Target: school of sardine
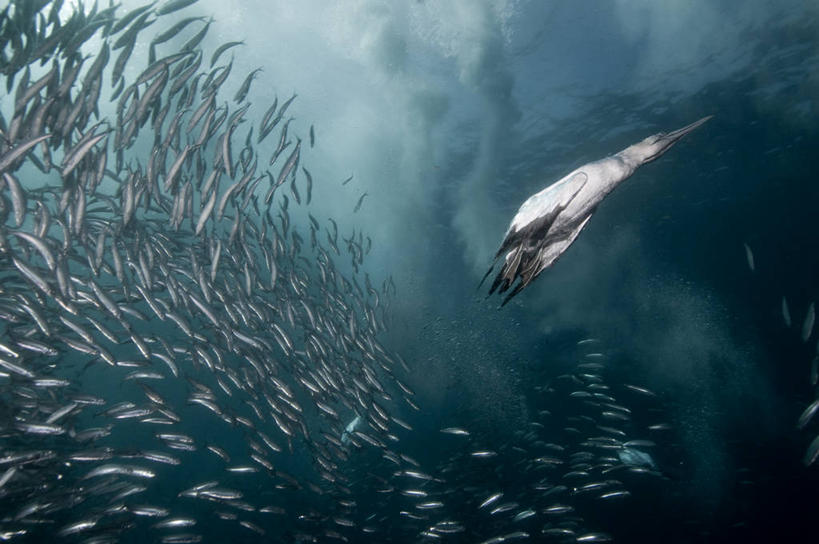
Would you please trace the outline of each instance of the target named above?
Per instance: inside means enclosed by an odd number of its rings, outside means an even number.
[[[605,355],[589,340],[575,371],[538,388],[539,417],[505,444],[453,422],[434,436],[418,436],[410,421],[420,409],[408,381],[409,365],[384,342],[396,287],[390,277],[374,282],[363,267],[372,241],[358,228],[346,237],[333,218],[322,221],[310,214],[314,179],[301,160],[302,140],[288,131],[295,94],[258,110],[247,99],[259,69],[237,79],[232,67],[243,42],[230,40],[211,52],[202,47],[212,19],[187,14],[197,0],[154,1],[126,12],[117,4],[70,7],[61,0],[12,0],[0,13],[0,70],[7,96],[0,118],[0,540],[51,542],[395,542],[442,540],[494,543],[519,541],[606,542],[612,537],[584,520],[583,510],[628,499],[633,478],[662,478],[650,454],[654,436],[668,432],[664,422],[640,429],[627,403],[631,397],[654,403],[655,395],[644,387],[606,383]],[[445,451],[447,462],[428,467],[406,452],[409,437]],[[138,44],[148,44],[147,59],[137,56]],[[367,193],[362,193],[351,213],[359,212]],[[553,415],[555,404],[571,411]]]
[[[819,383],[819,341],[812,351],[809,372],[809,383],[814,392],[814,398],[804,409],[797,420],[797,429],[801,431],[807,428],[819,410],[819,392],[816,388]],[[799,338],[802,343],[806,343],[813,338],[816,318],[815,311],[815,303],[811,301],[807,305],[799,334]],[[809,467],[819,459],[819,433],[808,444],[803,457],[803,464]],[[783,295],[781,299],[780,308],[783,324],[787,329],[791,329],[793,325],[790,307],[787,298]],[[745,242],[744,246],[749,269],[752,274],[755,270],[754,256],[751,248]]]

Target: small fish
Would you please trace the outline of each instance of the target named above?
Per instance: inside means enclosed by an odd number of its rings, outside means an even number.
[[[191,518],[180,518],[171,518],[163,520],[152,525],[153,528],[158,529],[175,529],[187,527],[191,527],[196,525],[196,520]]]
[[[535,511],[530,509],[526,509],[516,514],[513,518],[512,522],[518,522],[536,515]],[[508,535],[506,539],[509,539]]]
[[[813,302],[811,302],[808,307],[803,323],[801,334],[802,340],[803,342],[807,342],[810,338],[812,334],[814,326],[815,320],[815,307]]]
[[[751,272],[755,271],[754,255],[751,249],[746,242],[743,245],[745,250],[746,258],[748,267]]]
[[[256,68],[249,73],[237,91],[234,96],[234,101],[238,103],[243,102],[248,93],[252,82],[258,73],[258,72],[262,71],[262,68]]]
[[[302,167],[302,170],[305,175],[306,179],[306,199],[305,204],[308,205],[310,204],[312,198],[312,194],[313,182],[312,177],[309,171],[304,167]],[[315,228],[318,230],[318,227]]]
[[[618,490],[616,491],[612,491],[604,493],[598,496],[599,499],[607,500],[617,498],[622,498],[631,496],[631,493],[627,490]]]
[[[783,295],[781,302],[781,311],[784,323],[786,328],[790,328],[792,323],[789,309],[787,301]]]
[[[612,539],[610,535],[604,533],[596,532],[592,532],[579,535],[576,538],[576,542],[581,543],[589,543],[610,542]]]
[[[210,62],[210,66],[212,69],[219,58],[224,52],[233,47],[244,44],[244,41],[230,41],[232,42],[227,42],[215,50],[211,58]]]
[[[22,157],[35,146],[41,142],[51,138],[51,134],[47,134],[32,138],[22,143],[0,156],[0,173],[4,172],[17,160]]]
[[[631,391],[650,397],[656,397],[655,393],[644,387],[628,384],[624,384],[624,386]]]
[[[803,412],[800,416],[797,425],[797,429],[804,429],[814,416],[819,410],[819,398],[813,401]]]
[[[354,213],[356,213],[360,208],[362,204],[365,197],[366,197],[368,193],[364,192],[360,197],[354,209]]]
[[[479,458],[489,458],[497,456],[497,452],[490,450],[480,450],[478,451],[473,452],[470,454],[472,457]]]
[[[808,447],[806,451],[805,455],[803,459],[803,463],[805,466],[809,466],[813,464],[819,456],[819,436],[816,436],[811,442]]]
[[[182,9],[191,5],[197,2],[199,0],[170,0],[155,10],[156,15],[166,15]]]
[[[151,45],[158,45],[166,42],[171,39],[184,29],[186,26],[195,21],[204,19],[201,17],[188,17],[178,22],[169,29],[158,36],[151,40]]]

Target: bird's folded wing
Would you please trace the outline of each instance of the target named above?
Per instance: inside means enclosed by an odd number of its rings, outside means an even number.
[[[512,298],[528,285],[544,270],[553,264],[573,242],[591,218],[591,213],[586,218],[572,229],[565,238],[560,238],[556,240],[546,240],[542,242],[539,250],[530,254],[525,254],[522,248],[517,248],[510,253],[513,257],[507,260],[498,275],[493,285],[492,293],[497,287],[501,287],[500,292],[505,291],[514,281],[516,277],[520,277],[520,281],[506,297],[500,306],[504,306]]]
[[[564,253],[577,237],[581,231],[587,224],[592,214],[590,213],[583,221],[576,225],[570,233],[565,237],[554,243],[546,244],[541,250],[538,257],[538,269],[535,274],[535,276],[545,269],[552,265],[557,258]]]
[[[536,194],[523,204],[511,224],[505,238],[495,256],[496,260],[509,249],[518,245],[524,240],[545,237],[558,215],[563,211],[586,184],[588,177],[584,172],[576,172],[556,182],[540,193]]]
[[[510,227],[510,231],[517,231],[539,218],[555,218],[559,212],[566,208],[587,182],[588,176],[582,170],[571,174],[554,183],[539,193],[535,194],[523,204],[514,218]]]

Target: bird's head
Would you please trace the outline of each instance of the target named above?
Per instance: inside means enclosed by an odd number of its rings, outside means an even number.
[[[652,135],[637,143],[625,149],[622,153],[634,159],[640,164],[644,164],[654,160],[663,154],[684,136],[700,126],[714,116],[707,116],[682,128],[669,133],[659,133]]]

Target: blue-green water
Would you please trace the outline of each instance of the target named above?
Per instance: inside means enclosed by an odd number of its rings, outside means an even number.
[[[111,133],[70,176],[38,171],[44,145],[6,168],[27,193],[25,222],[16,223],[11,182],[3,183],[0,343],[18,352],[23,371],[2,369],[0,531],[18,541],[153,541],[176,532],[204,541],[484,542],[488,541],[745,542],[811,538],[819,488],[817,468],[803,459],[818,431],[814,419],[797,429],[797,420],[816,397],[817,336],[808,317],[817,298],[816,177],[819,9],[808,2],[613,2],[584,5],[527,1],[200,2],[146,19],[123,73],[125,89],[148,67],[152,38],[187,17],[202,16],[158,48],[157,59],[176,53],[211,19],[198,62],[195,78],[147,105],[150,115],[117,159],[118,127],[124,127],[110,73],[121,49],[99,29],[81,46],[87,70],[107,40],[113,47],[95,111],[50,145],[55,166],[98,118]],[[676,129],[707,115],[715,116],[608,196],[567,253],[503,308],[479,283],[521,202],[565,174],[658,132]],[[123,220],[127,190],[137,191],[178,110],[183,134],[157,169],[160,180],[203,125],[187,123],[206,95],[211,56],[221,43],[242,40],[214,63],[231,69],[212,105],[227,118],[183,166],[178,189],[155,184],[168,203]],[[76,58],[62,53],[42,63],[23,45],[43,42],[21,30],[25,1],[3,12],[3,138],[35,123],[14,109],[26,65],[32,81]],[[65,242],[54,222],[45,234],[82,296],[63,294],[55,271],[13,231],[36,232],[44,208],[71,227],[78,210],[75,184],[86,187],[90,219]],[[251,168],[247,156],[258,159],[258,185],[225,198],[225,219],[206,221],[203,235],[193,233],[207,198],[202,182],[211,171],[235,164],[215,185],[219,198]],[[84,394],[105,400],[58,419],[54,437],[26,429]],[[81,324],[118,364],[73,348],[61,338],[79,339],[59,316]],[[105,463],[149,467],[153,478],[87,476]],[[264,143],[257,140],[267,109],[297,96]],[[183,494],[197,484],[215,481],[242,497]],[[617,455],[627,447],[650,453],[656,467],[640,469]],[[106,154],[110,173],[94,195],[85,178]],[[153,413],[121,419],[104,411],[126,400]],[[150,526],[171,516],[191,518],[196,525],[170,533]],[[185,189],[193,195],[178,229],[168,220]],[[112,315],[90,280],[122,306],[142,314]],[[67,387],[43,387],[24,371],[69,380]],[[110,426],[110,435],[88,441],[75,439],[84,429]],[[21,270],[21,260],[47,278],[48,294]],[[247,73],[261,67],[244,100],[233,98]],[[28,338],[55,348],[49,357],[19,347]],[[367,422],[348,445],[344,428],[358,414]],[[77,4],[65,2],[49,31],[70,20]],[[222,139],[234,113],[248,107],[230,134],[230,161]],[[57,133],[64,97],[58,97],[46,131]],[[88,315],[114,329],[115,344],[86,321]],[[145,461],[145,451],[174,455],[179,464]],[[49,451],[47,460],[22,463],[14,454]],[[113,250],[123,253],[126,281],[114,274]],[[130,1],[110,12],[112,23],[141,4]],[[298,143],[300,154],[293,175],[281,169]],[[277,176],[284,180],[268,208],[263,196]],[[25,306],[40,311],[54,330],[48,335]],[[93,250],[99,246],[108,269],[94,273]],[[175,107],[157,130],[152,126],[164,103]],[[87,97],[81,74],[68,97]],[[157,314],[135,285],[162,301]],[[162,379],[128,376],[135,370],[158,371]],[[71,456],[92,451],[106,459],[78,461]],[[197,304],[207,297],[218,326]],[[26,138],[3,140],[4,155]],[[189,442],[159,438],[165,432],[184,434]],[[163,515],[145,516],[144,505],[165,509]],[[133,484],[146,487],[123,497],[114,496]],[[147,339],[148,358],[130,335]],[[78,305],[77,315],[59,306],[66,299]],[[87,529],[66,529],[81,520],[94,522]]]

